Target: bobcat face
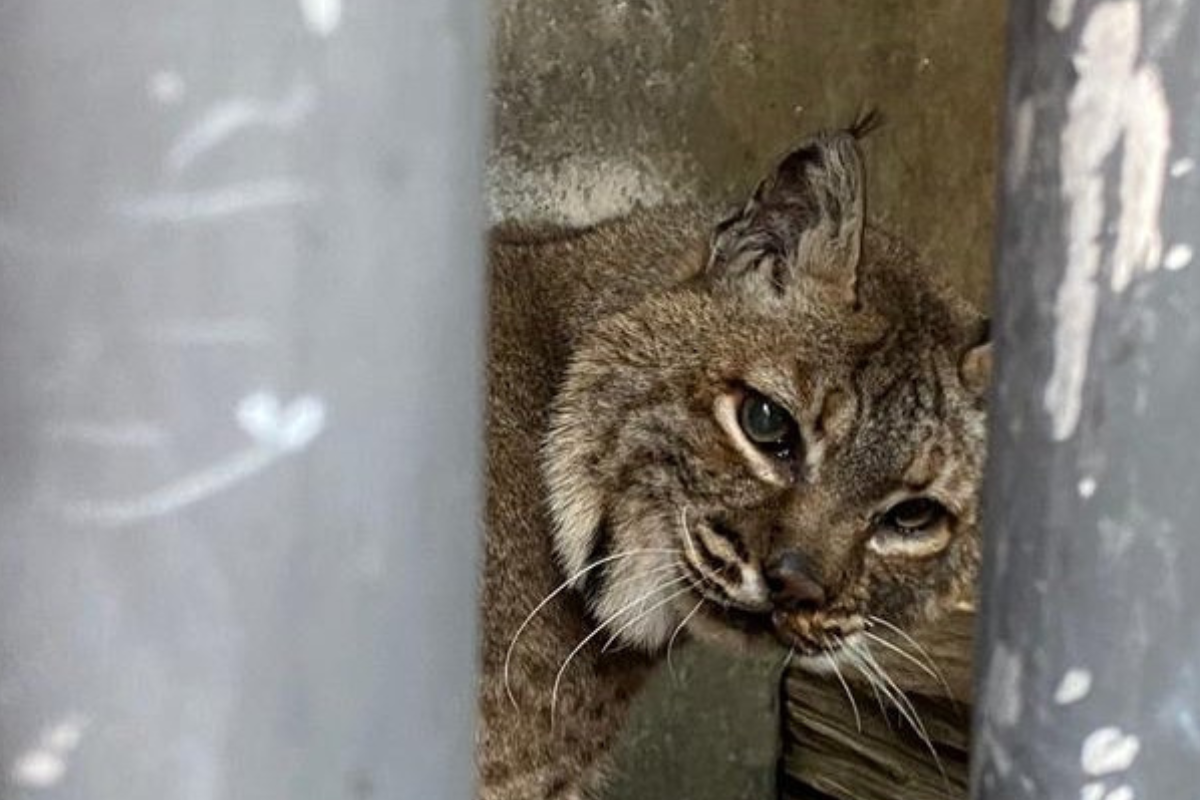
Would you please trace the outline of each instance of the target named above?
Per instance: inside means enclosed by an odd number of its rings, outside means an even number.
[[[861,162],[853,131],[816,136],[786,158],[739,213],[719,225],[693,279],[598,323],[579,345],[555,405],[545,464],[558,554],[565,570],[588,595],[594,617],[619,640],[647,648],[661,647],[683,626],[718,640],[778,640],[815,665],[873,623],[904,628],[933,616],[972,586],[979,559],[977,494],[984,454],[984,392],[991,360],[979,317],[932,282],[897,244],[881,234],[864,233]]]

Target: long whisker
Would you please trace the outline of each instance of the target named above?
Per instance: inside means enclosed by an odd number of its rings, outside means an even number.
[[[642,602],[646,597],[643,595],[631,601],[623,606],[598,625],[593,631],[583,638],[567,656],[558,670],[552,689],[550,713],[553,721],[556,708],[558,690],[566,670],[572,660],[588,644],[603,632],[607,626]],[[685,580],[682,576],[652,589],[650,594],[673,586]]]
[[[880,706],[880,714],[883,718],[883,725],[892,730],[892,719],[888,715],[887,705],[883,705],[883,698],[880,693],[880,688],[874,674],[871,674],[871,670],[864,666],[862,657],[850,645],[844,651],[852,666],[858,669],[858,673],[866,679],[866,685],[871,686],[871,693],[875,695],[875,704]]]
[[[901,714],[921,740],[930,753],[948,791],[949,791],[949,780],[935,747],[918,713],[905,693],[892,679],[874,657],[868,648],[863,647],[858,652],[876,673],[882,682],[880,688]]]
[[[687,554],[695,561],[701,560],[698,555],[697,548],[689,527],[687,517],[689,508],[685,506],[680,509],[680,520],[684,543],[684,548]]]
[[[678,548],[641,548],[634,550],[621,552],[596,560],[569,577],[542,599],[527,616],[514,634],[507,649],[503,669],[504,682],[507,695],[514,708],[519,707],[511,687],[510,674],[511,661],[518,640],[527,627],[546,605],[572,585],[581,577],[610,562],[640,555],[665,554],[679,554]]]
[[[828,650],[824,650],[823,655],[832,668],[850,703],[854,717],[858,733],[862,735],[862,722],[857,705],[852,693],[839,668],[836,661],[832,655]]]
[[[880,680],[880,688],[917,734],[927,739],[924,726],[907,696],[899,687],[882,666],[875,658],[868,648],[864,647],[858,651],[863,660],[873,671]]]
[[[780,676],[779,680],[783,680],[785,674],[790,666],[795,654],[795,644],[789,648],[789,649],[782,662],[779,669],[780,671]]]
[[[677,681],[677,677],[673,666],[672,655],[673,646],[677,638],[691,620],[700,610],[707,599],[701,598],[690,612],[686,615],[673,632],[668,644],[666,658],[669,671],[673,681]]]
[[[944,674],[930,653],[914,638],[908,633],[896,625],[883,618],[871,615],[867,617],[868,622],[881,625],[906,640],[917,652],[920,656],[924,658],[930,669],[936,673],[935,677],[946,691],[949,698],[957,703],[957,698],[952,691]]]
[[[690,591],[690,585],[685,587],[660,600],[648,609],[640,610],[638,614],[621,626],[617,631],[613,633],[602,648],[602,652],[607,652],[613,643],[617,641],[621,634],[640,621],[644,619],[656,610],[672,600]],[[666,586],[676,585],[685,580],[684,575],[660,588],[666,588]]]
[[[644,581],[651,578],[656,578],[666,573],[676,573],[678,569],[677,564],[673,563],[664,564],[641,573],[631,573],[625,576],[624,583],[631,583],[635,580]],[[665,584],[659,584],[641,595],[636,612],[639,618],[654,609],[646,610],[646,602],[657,592],[666,587],[679,582],[677,579]],[[607,640],[601,652],[607,652],[616,636],[615,634],[611,639]],[[614,618],[610,618],[607,622],[612,622]]]
[[[888,730],[892,730],[889,716],[878,686],[878,682],[874,675],[863,663],[862,659],[857,650],[850,646],[846,646],[843,651],[850,662],[866,680],[872,691],[884,723]]]
[[[949,695],[950,693],[949,687],[940,675],[924,663],[916,658],[908,652],[891,642],[866,630],[862,630],[863,635],[872,641],[877,643],[907,660],[933,679],[939,682]]]

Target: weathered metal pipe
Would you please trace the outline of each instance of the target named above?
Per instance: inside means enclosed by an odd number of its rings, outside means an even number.
[[[1133,0],[1011,2],[1006,147],[996,289],[997,377],[992,407],[991,458],[987,497],[989,526],[979,643],[973,796],[980,799],[1067,798],[1121,800],[1195,797],[1200,772],[1200,566],[1200,415],[1200,267],[1192,261],[1200,239],[1200,112],[1200,74],[1195,67],[1200,35],[1200,3]]]

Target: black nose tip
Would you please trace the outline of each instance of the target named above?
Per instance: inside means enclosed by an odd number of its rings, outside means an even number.
[[[814,610],[824,605],[826,598],[825,590],[814,577],[811,562],[803,553],[795,550],[787,550],[777,555],[766,565],[765,572],[766,583],[773,603],[779,608],[790,611]]]

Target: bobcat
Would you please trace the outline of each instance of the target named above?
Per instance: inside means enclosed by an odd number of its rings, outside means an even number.
[[[857,141],[866,125],[812,136],[782,160],[739,211],[716,225],[700,207],[646,209],[584,230],[499,229],[492,234],[487,537],[482,601],[483,657],[478,763],[484,800],[547,800],[585,797],[603,776],[604,756],[643,677],[681,634],[745,648],[770,641],[791,649],[801,665],[818,671],[863,661],[871,637],[901,635],[971,592],[980,556],[977,495],[985,448],[985,390],[991,368],[986,319],[935,281],[901,243],[864,220],[864,173]]]

